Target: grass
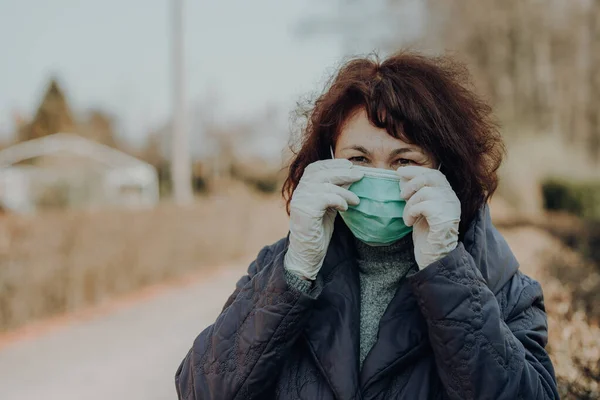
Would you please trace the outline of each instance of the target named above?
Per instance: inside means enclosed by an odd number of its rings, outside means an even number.
[[[182,209],[166,203],[153,210],[140,211],[48,212],[29,217],[10,215],[1,216],[0,231],[0,331],[13,329],[35,319],[77,310],[83,307],[101,302],[106,299],[197,270],[253,258],[261,247],[271,243],[285,235],[288,229],[282,202],[277,197],[266,197],[236,186],[213,196],[199,199],[191,206]]]

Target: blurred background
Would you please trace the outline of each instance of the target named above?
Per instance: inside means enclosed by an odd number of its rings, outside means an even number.
[[[500,187],[491,204],[493,217],[521,262],[523,271],[543,283],[550,327],[550,349],[564,399],[600,399],[600,0],[377,0],[283,1],[85,0],[0,0],[0,353],[0,399],[175,399],[173,375],[196,335],[213,321],[237,280],[261,247],[287,234],[287,217],[279,194],[289,160],[304,123],[296,110],[320,93],[335,70],[350,57],[375,52],[382,57],[403,47],[431,54],[449,54],[468,64],[476,90],[494,106],[508,149]]]

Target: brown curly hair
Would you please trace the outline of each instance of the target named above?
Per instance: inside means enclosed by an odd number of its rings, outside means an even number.
[[[344,64],[327,86],[326,90],[311,104],[304,114],[306,120],[302,135],[301,146],[292,159],[287,177],[282,190],[288,213],[291,197],[306,167],[315,161],[330,158],[329,147],[335,147],[335,143],[345,122],[358,110],[364,108],[370,121],[374,126],[385,129],[392,136],[421,147],[438,162],[442,164],[441,170],[445,175],[461,202],[462,214],[460,232],[464,232],[477,212],[490,198],[498,186],[497,171],[503,159],[505,148],[497,125],[492,117],[491,107],[472,91],[466,67],[448,57],[431,57],[411,52],[402,51],[382,61],[376,56],[354,59]]]

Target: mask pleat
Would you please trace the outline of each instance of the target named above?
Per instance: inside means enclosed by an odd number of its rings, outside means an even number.
[[[360,200],[360,204],[351,207],[345,212],[339,212],[346,224],[357,238],[370,245],[385,245],[393,243],[412,231],[411,227],[406,226],[402,217],[406,202],[400,198],[400,182],[398,176],[392,171],[362,167],[354,167],[366,173],[363,179],[350,185],[348,189],[357,195]]]

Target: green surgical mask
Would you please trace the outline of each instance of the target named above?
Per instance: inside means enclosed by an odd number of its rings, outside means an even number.
[[[348,189],[359,197],[360,203],[355,206],[350,206],[348,210],[339,214],[356,238],[371,246],[382,246],[389,245],[399,240],[411,232],[412,228],[405,225],[403,218],[403,213],[406,203],[400,196],[400,180],[395,171],[383,169],[358,166],[352,167],[365,173],[361,180],[350,185]]]

